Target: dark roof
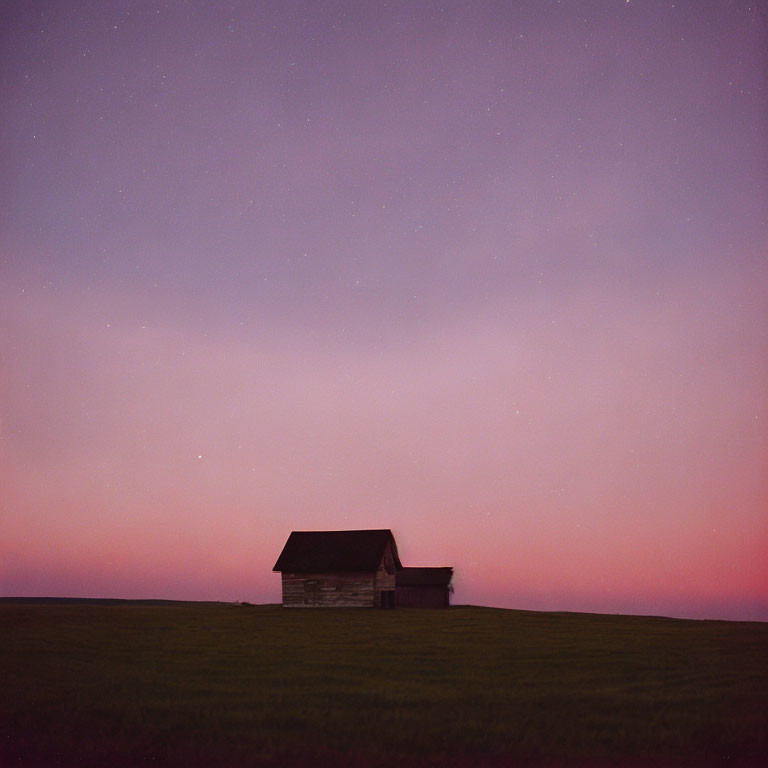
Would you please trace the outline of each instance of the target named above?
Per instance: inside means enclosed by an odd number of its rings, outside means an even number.
[[[444,586],[449,584],[451,580],[453,572],[453,567],[406,567],[396,572],[396,586],[416,586],[437,585]]]
[[[302,573],[322,573],[344,571],[376,571],[380,565],[386,546],[390,545],[396,569],[401,567],[394,538],[390,529],[374,530],[330,531],[295,531],[291,533],[273,570]]]

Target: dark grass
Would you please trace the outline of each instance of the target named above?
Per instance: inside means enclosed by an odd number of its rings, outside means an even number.
[[[0,601],[0,765],[282,765],[399,766],[614,765],[768,765],[768,624],[580,614],[539,613],[468,607],[429,611],[288,610],[273,606],[249,607],[209,603],[133,604],[37,604]]]

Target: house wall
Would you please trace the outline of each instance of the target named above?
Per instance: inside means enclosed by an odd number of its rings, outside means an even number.
[[[445,608],[449,607],[449,594],[447,586],[431,585],[424,585],[420,586],[401,586],[397,587],[395,597],[395,603],[397,607],[431,608]]]
[[[395,566],[392,554],[388,545],[378,569],[375,575],[374,594],[374,605],[378,607],[382,607],[382,602],[381,595],[382,591],[387,591],[394,592],[395,588]],[[390,603],[391,607],[394,607],[394,603]]]
[[[374,572],[348,573],[301,574],[282,572],[282,581],[283,607],[371,607],[378,606],[378,593],[375,588],[377,576]]]

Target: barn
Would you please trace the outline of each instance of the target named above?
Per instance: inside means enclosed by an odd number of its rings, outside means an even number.
[[[295,531],[291,533],[273,569],[281,573],[283,607],[370,607],[393,608],[395,604],[395,572],[403,567],[399,560],[395,541],[390,529],[374,530],[326,531]]]
[[[451,582],[453,571],[452,567],[404,567],[396,572],[395,606],[400,607],[429,608],[447,608],[449,604],[449,595],[452,590]]]
[[[287,607],[367,607],[371,608],[418,607],[448,607],[452,568],[404,568],[400,562],[394,537],[390,529],[335,531],[295,531],[291,533],[273,569],[281,574],[282,588],[282,606]]]

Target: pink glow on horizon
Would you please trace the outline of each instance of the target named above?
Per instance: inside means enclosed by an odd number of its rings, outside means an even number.
[[[32,366],[57,349],[84,362],[74,370],[57,368],[36,393],[39,413],[20,436],[16,450],[2,453],[6,501],[3,588],[9,594],[152,596],[273,602],[279,599],[278,579],[269,570],[292,528],[393,527],[406,563],[456,566],[456,602],[482,602],[501,606],[707,615],[735,602],[753,605],[743,615],[762,617],[766,599],[765,442],[761,425],[767,417],[758,374],[720,370],[711,359],[733,351],[764,310],[756,305],[719,323],[705,356],[689,344],[693,328],[707,321],[708,303],[677,288],[673,305],[633,294],[573,295],[561,305],[556,321],[571,317],[564,333],[554,323],[523,322],[530,309],[492,310],[479,317],[418,329],[394,348],[372,351],[365,345],[323,345],[293,328],[264,340],[223,339],[177,326],[160,314],[137,325],[119,320],[136,299],[113,295],[103,308],[78,295],[65,304],[27,291],[5,305],[3,321],[25,340],[14,351],[3,395],[12,402],[25,397]],[[595,305],[612,330],[611,337],[589,329]],[[750,287],[722,288],[745,297]],[[69,413],[65,425],[49,417]]]

